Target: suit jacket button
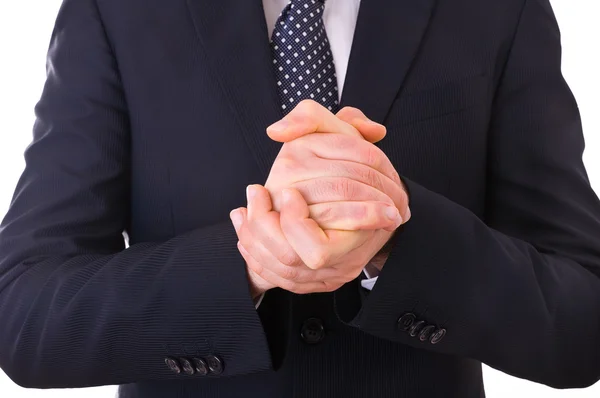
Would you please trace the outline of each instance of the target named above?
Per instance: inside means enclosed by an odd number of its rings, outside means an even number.
[[[317,318],[308,318],[303,324],[301,328],[301,337],[306,343],[311,344],[316,344],[322,341],[325,335],[324,327],[322,321]]]
[[[193,375],[195,374],[195,370],[193,365],[192,364],[188,359],[184,358],[180,358],[179,361],[183,370],[184,373],[188,375]]]
[[[425,322],[423,321],[419,321],[415,323],[409,328],[408,332],[411,337],[416,337],[424,326],[425,326]]]
[[[180,374],[182,370],[178,362],[175,358],[167,357],[166,359],[165,357],[165,362],[168,367],[172,372],[176,374]]]
[[[444,337],[446,334],[446,329],[440,328],[431,336],[430,343],[432,344],[436,344],[440,342]]]
[[[203,376],[207,375],[209,371],[207,363],[203,359],[199,358],[193,358],[193,361],[195,368],[199,375]]]
[[[415,315],[411,313],[407,313],[400,317],[399,319],[397,323],[398,323],[398,328],[403,331],[408,331],[408,329],[412,326],[416,319]]]
[[[424,327],[419,334],[419,340],[422,342],[424,342],[428,340],[433,332],[436,328],[434,325],[431,325]]]
[[[216,375],[219,375],[223,373],[224,368],[224,364],[222,360],[217,356],[213,355],[208,355],[206,358],[206,362],[210,371],[211,372]]]

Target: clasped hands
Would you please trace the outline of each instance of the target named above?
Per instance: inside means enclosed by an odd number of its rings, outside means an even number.
[[[385,127],[368,119],[361,111],[348,107],[341,110],[335,115],[314,101],[307,100],[302,102],[284,118],[266,129],[270,139],[284,143],[273,165],[265,185],[251,185],[247,187],[247,206],[233,210],[230,215],[239,240],[238,249],[246,262],[252,296],[256,298],[269,289],[277,287],[299,294],[334,291],[346,283],[358,277],[368,263],[377,255],[396,229],[410,218],[407,195],[398,174],[385,154],[373,144],[386,136]]]

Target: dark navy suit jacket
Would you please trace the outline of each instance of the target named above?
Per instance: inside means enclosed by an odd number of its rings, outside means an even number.
[[[387,126],[389,135],[379,144],[403,178],[409,192],[413,219],[398,231],[398,239],[372,293],[363,292],[357,280],[330,294],[294,295],[282,290],[270,291],[257,312],[250,296],[244,264],[228,214],[234,208],[245,205],[245,186],[264,182],[281,145],[269,140],[264,128],[281,117],[261,0],[65,0],[58,17],[48,57],[48,78],[38,107],[33,141],[25,153],[26,167],[0,232],[0,367],[18,384],[29,387],[79,387],[121,383],[121,397],[455,397],[483,397],[481,362],[516,376],[558,387],[584,387],[600,379],[600,203],[590,186],[581,158],[584,147],[578,107],[560,72],[560,33],[548,0],[362,0],[342,101]],[[130,247],[125,249],[123,231],[129,236]]]

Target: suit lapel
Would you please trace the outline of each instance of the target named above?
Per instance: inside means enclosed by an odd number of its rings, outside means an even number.
[[[282,144],[269,140],[265,128],[282,117],[272,64],[272,59],[262,2],[246,0],[186,0],[199,38],[214,71],[213,77],[218,80],[230,103],[232,111],[237,119],[240,131],[254,155],[265,180]]]
[[[392,104],[400,89],[418,49],[429,22],[435,0],[362,0],[361,4],[342,96],[342,106],[353,106],[359,108],[370,118],[379,122],[384,122]]]

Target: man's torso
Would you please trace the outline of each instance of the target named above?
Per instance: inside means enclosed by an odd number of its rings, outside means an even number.
[[[271,68],[267,28],[261,3],[228,0],[124,1],[99,0],[99,7],[121,77],[131,125],[131,216],[128,230],[131,243],[162,240],[226,219],[229,211],[245,204],[244,189],[250,183],[264,183],[279,147],[265,135],[264,129],[281,116]],[[518,16],[519,2],[458,0],[420,1],[362,0],[342,96],[342,104],[358,107],[373,119],[386,124],[388,135],[379,145],[402,174],[484,217],[487,132],[494,92],[510,46]],[[481,365],[475,361],[432,353],[378,339],[341,323],[334,314],[331,294],[298,296],[279,291],[268,293],[259,311],[271,340],[273,355],[286,358],[278,371],[232,378],[137,384],[120,387],[122,397],[176,396],[215,397],[243,396],[312,397],[479,397],[482,393]],[[308,344],[301,332],[307,319],[317,318],[324,327],[324,338],[318,344]],[[420,313],[436,313],[436,308],[418,309]],[[176,356],[180,348],[167,347]]]

